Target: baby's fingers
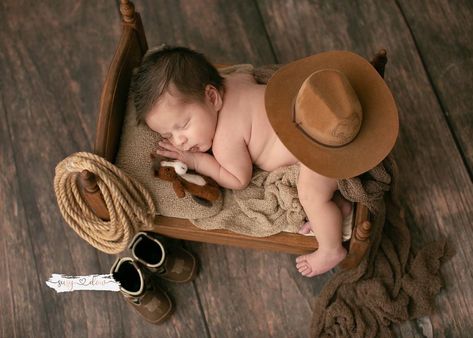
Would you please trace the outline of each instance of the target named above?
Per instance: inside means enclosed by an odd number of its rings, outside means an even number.
[[[177,149],[171,142],[167,141],[161,141],[159,142],[158,143],[159,147],[164,148],[170,150],[176,151]]]
[[[157,154],[162,156],[174,159],[179,159],[179,155],[180,156],[178,153],[161,148],[158,148],[156,151]]]

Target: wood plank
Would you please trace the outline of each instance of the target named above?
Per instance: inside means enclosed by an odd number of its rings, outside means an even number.
[[[448,236],[453,246],[459,249],[457,255],[443,269],[446,287],[438,298],[438,312],[431,317],[435,334],[459,336],[472,331],[471,323],[473,294],[472,281],[473,272],[469,261],[472,256],[472,247],[466,239],[472,237],[471,218],[473,211],[473,187],[445,120],[444,114],[433,91],[409,30],[395,2],[378,2],[374,1],[356,2],[262,1],[258,3],[278,60],[283,63],[324,50],[347,49],[369,57],[381,46],[388,50],[388,62],[385,76],[398,104],[401,125],[400,136],[394,151],[400,170],[400,189],[413,236],[413,242],[415,247],[441,236]],[[431,56],[435,63],[436,53],[432,51]],[[454,287],[460,281],[462,288]],[[412,332],[417,331],[412,322]],[[421,9],[414,11],[415,16]],[[468,40],[471,46],[471,36]]]
[[[38,286],[43,282],[37,274],[35,256],[32,250],[32,240],[30,236],[26,214],[19,188],[17,177],[19,173],[15,163],[15,155],[13,151],[11,135],[8,126],[8,120],[15,117],[14,111],[8,110],[2,95],[0,99],[0,166],[2,173],[0,180],[0,222],[1,244],[0,277],[4,284],[0,291],[0,331],[0,337],[28,337],[37,334],[41,336],[50,336],[50,331],[44,298]],[[0,53],[0,68],[5,70],[5,60],[2,53]],[[10,79],[7,74],[3,74],[3,81]],[[0,31],[0,42],[5,38]]]
[[[412,1],[400,0],[399,4],[403,14],[414,36],[415,43],[444,112],[446,118],[454,134],[469,170],[470,179],[473,179],[473,98],[471,94],[473,90],[473,48],[472,40],[473,26],[473,2],[468,0],[458,1],[443,1],[439,0],[431,1]]]
[[[2,323],[9,336],[106,336],[150,336],[156,332],[156,327],[145,323],[125,302],[118,293],[102,292],[75,292],[68,294],[57,294],[44,283],[53,272],[71,275],[86,275],[94,273],[108,273],[114,257],[99,252],[77,236],[64,222],[57,207],[52,185],[55,165],[70,153],[81,150],[91,150],[94,138],[96,115],[102,82],[119,37],[120,27],[116,5],[112,2],[71,3],[41,2],[27,0],[20,2],[2,2],[2,12],[7,14],[0,23],[0,41],[2,78],[0,90],[3,104],[2,117],[2,165],[9,163],[5,178],[17,180],[10,183],[2,180],[2,202],[9,198],[5,205],[2,250],[19,253],[17,259],[12,254],[4,265],[8,274],[4,279],[10,281],[2,306]],[[179,286],[165,285],[180,306],[171,321],[160,327],[160,337],[207,335],[194,288],[193,283]]]
[[[438,192],[435,201],[442,211],[450,211],[450,213],[440,213],[440,225],[448,235],[455,231],[454,239],[449,236],[457,250],[453,265],[445,266],[447,290],[438,301],[438,308],[444,310],[439,314],[431,317],[434,332],[440,336],[459,336],[467,332],[473,332],[471,303],[473,299],[472,277],[471,268],[468,263],[473,255],[473,248],[464,240],[471,235],[471,225],[473,221],[473,214],[470,209],[463,209],[463,205],[459,205],[449,199],[452,193],[469,203],[473,176],[473,121],[473,99],[471,95],[473,88],[471,80],[473,76],[473,24],[471,18],[473,14],[473,3],[469,1],[423,1],[412,3],[400,0],[399,5],[413,35],[427,73],[451,131],[455,138],[469,173],[470,181],[465,189],[460,183],[446,188],[449,193]],[[463,286],[459,288],[455,287],[456,283]],[[465,266],[471,270],[465,271]],[[466,289],[463,285],[470,285]]]
[[[275,61],[270,45],[267,40],[266,33],[257,8],[253,0],[233,1],[223,0],[179,1],[163,0],[158,3],[147,0],[136,3],[136,9],[140,12],[145,30],[149,46],[155,46],[164,43],[189,47],[204,53],[213,63],[230,64],[241,63],[264,64],[271,64]]]
[[[16,231],[27,232],[31,239],[30,251],[24,258],[26,264],[28,255],[33,255],[35,264],[29,266],[38,277],[34,286],[21,284],[21,293],[28,294],[31,288],[42,295],[45,305],[43,309],[33,302],[24,303],[35,312],[31,317],[42,314],[47,317],[50,332],[35,330],[34,334],[41,336],[87,335],[87,321],[96,330],[100,330],[101,311],[99,306],[105,294],[82,294],[58,295],[46,286],[45,282],[53,272],[71,274],[79,274],[99,269],[96,253],[77,239],[70,230],[66,229],[57,209],[51,184],[55,163],[69,151],[82,147],[91,147],[87,141],[93,134],[86,126],[88,117],[92,122],[92,113],[81,115],[80,87],[77,78],[81,64],[73,39],[67,40],[67,25],[74,21],[79,22],[86,11],[82,7],[56,6],[52,9],[45,4],[31,2],[6,3],[6,20],[2,20],[2,49],[5,53],[5,62],[2,66],[4,80],[1,90],[5,104],[8,108],[11,116],[8,120],[9,135],[15,157],[18,190],[12,198],[19,198],[27,221],[19,227],[14,222],[10,224]],[[14,277],[21,268],[20,264],[9,269],[9,273]],[[22,323],[13,321],[15,331]],[[63,36],[59,28],[64,26]],[[76,38],[83,40],[86,34]],[[84,70],[83,75],[91,74]]]
[[[297,254],[305,254],[314,251],[318,246],[317,241],[311,236],[303,236],[291,233],[281,233],[271,236],[271,243],[267,242],[267,237],[251,237],[246,235],[234,233],[230,231],[222,229],[218,229],[214,230],[210,233],[195,226],[189,220],[159,216],[155,220],[156,225],[152,230],[160,234],[168,237],[215,244],[228,245],[267,251],[282,252]]]

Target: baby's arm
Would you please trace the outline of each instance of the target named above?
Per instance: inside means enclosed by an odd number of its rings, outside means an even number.
[[[196,153],[195,164],[195,170],[204,175],[211,177],[222,187],[232,189],[243,189],[248,186],[252,175],[252,161],[250,156],[244,138],[240,140],[226,143],[224,147],[213,148],[214,156],[204,153]]]
[[[163,156],[177,159],[185,163],[189,168],[194,170],[203,175],[208,176],[215,180],[219,185],[225,188],[236,189],[243,189],[248,185],[252,175],[252,163],[245,141],[242,139],[226,143],[224,147],[219,147],[219,149],[213,149],[214,153],[216,157],[206,153],[196,153],[180,150],[175,147],[168,141],[160,142],[159,144],[161,148],[157,150],[157,153]]]

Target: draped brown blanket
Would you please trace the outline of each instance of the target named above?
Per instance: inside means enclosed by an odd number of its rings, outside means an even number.
[[[357,268],[338,272],[324,287],[321,293],[316,297],[311,331],[313,337],[333,336],[338,337],[389,337],[393,335],[392,324],[429,315],[434,311],[434,298],[439,292],[442,286],[442,279],[440,273],[440,264],[451,255],[451,251],[447,253],[446,241],[442,240],[426,245],[415,254],[411,248],[411,238],[398,197],[397,186],[397,168],[392,158],[388,157],[378,166],[362,176],[339,181],[339,188],[346,199],[367,205],[372,214],[372,231],[371,235],[372,245],[368,253]]]

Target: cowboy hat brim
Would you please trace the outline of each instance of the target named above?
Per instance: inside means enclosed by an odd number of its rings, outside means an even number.
[[[389,89],[383,79],[369,62],[357,54],[345,51],[332,51],[318,54],[295,61],[279,69],[268,82],[265,94],[265,103],[267,115],[272,126],[280,140],[295,157],[307,167],[324,176],[340,179],[354,177],[373,168],[383,160],[393,148],[396,141],[399,129],[398,113],[394,99]],[[293,112],[295,99],[302,84],[307,77],[314,72],[323,69],[335,69],[344,73],[357,95],[362,107],[363,113],[362,125],[357,136],[349,144],[339,147],[325,146],[317,142],[301,130],[293,120]]]

